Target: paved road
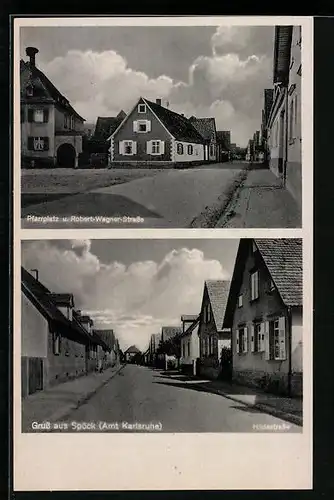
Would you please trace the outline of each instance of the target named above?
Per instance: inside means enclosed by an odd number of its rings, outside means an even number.
[[[205,391],[201,387],[201,381],[194,381],[180,375],[167,375],[163,372],[146,367],[131,365],[127,365],[124,369],[103,387],[86,403],[73,412],[67,421],[69,426],[74,422],[81,424],[93,423],[96,427],[95,432],[99,429],[99,421],[114,426],[117,422],[120,429],[110,428],[104,428],[99,430],[125,432],[130,429],[122,429],[122,422],[147,424],[162,425],[162,432],[252,432],[254,424],[278,424],[287,426],[283,432],[301,432],[299,427],[221,396]]]
[[[159,173],[151,177],[147,177],[116,185],[94,189],[88,192],[60,198],[22,208],[22,227],[36,228],[41,227],[75,228],[96,227],[159,227],[182,228],[189,227],[193,220],[209,207],[218,202],[223,203],[230,187],[242,171],[244,164],[233,164],[223,163],[199,168],[179,170],[173,169]],[[56,216],[59,220],[50,220],[46,223],[39,221],[27,220],[28,216],[44,217],[49,216]],[[109,218],[101,220],[87,218],[97,216]],[[123,221],[123,217],[131,217],[131,220]],[[109,220],[114,217],[120,217],[117,221]]]

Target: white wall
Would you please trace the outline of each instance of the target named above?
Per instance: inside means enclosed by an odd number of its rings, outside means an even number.
[[[189,143],[180,141],[174,141],[173,144],[173,153],[174,161],[178,162],[197,161],[203,161],[204,159],[204,147],[202,144]],[[177,144],[182,144],[183,146],[183,154],[181,154],[181,155],[177,153]],[[190,144],[193,146],[193,154],[188,156],[187,147]]]
[[[21,349],[21,356],[34,357],[47,357],[47,346],[49,329],[47,320],[39,312],[32,303],[28,299],[22,292],[21,297]]]
[[[193,360],[196,360],[200,355],[199,351],[199,347],[198,326],[190,333],[181,338],[181,364],[192,364]],[[188,356],[188,350],[187,345],[190,341],[190,356]],[[185,356],[183,356],[183,345],[185,345]]]
[[[292,315],[292,327],[291,350],[292,354],[291,361],[291,367],[293,372],[303,372],[303,355],[302,357],[303,335],[302,311],[294,311]]]

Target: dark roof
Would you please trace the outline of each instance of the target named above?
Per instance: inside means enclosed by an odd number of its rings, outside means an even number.
[[[283,301],[286,306],[300,306],[303,302],[303,281],[302,258],[302,239],[285,239],[255,239],[255,243],[264,261],[274,283]]]
[[[52,293],[50,294],[54,302],[58,305],[69,305],[73,307],[74,305],[74,301],[73,294],[69,293]]]
[[[95,141],[96,140],[106,141],[109,137],[116,129],[120,124],[126,116],[123,110],[115,117],[98,117],[97,120],[93,137]]]
[[[191,117],[190,120],[192,124],[205,140],[209,141],[213,140],[214,142],[216,139],[216,128],[215,119],[213,118],[199,118]]]
[[[141,353],[141,351],[134,345],[130,346],[125,352],[126,353],[133,353],[138,354],[136,353]]]
[[[79,317],[81,322],[87,323],[89,322],[92,326],[93,322],[93,321],[91,317],[87,315],[80,315]]]
[[[253,240],[257,248],[270,275],[285,306],[301,306],[303,302],[302,269],[302,239],[281,239],[241,239],[239,245],[235,262],[231,286],[224,321],[224,327],[232,327],[234,311],[236,306],[237,298],[242,282],[246,259],[248,258],[250,246]]]
[[[162,327],[161,338],[162,342],[164,342],[182,333],[182,329],[181,327],[169,326],[164,326],[166,327]]]
[[[180,141],[196,143],[203,144],[204,140],[203,136],[200,134],[192,124],[189,119],[162,106],[146,99],[142,100],[146,102],[153,112],[159,119],[175,139]]]
[[[230,282],[222,280],[205,280],[205,286],[207,290],[210,302],[215,323],[217,331],[221,331],[223,327],[223,323],[228,296],[230,287]]]
[[[267,123],[270,113],[273,102],[273,99],[274,93],[273,89],[265,89],[264,92],[264,115],[265,123]]]
[[[195,328],[198,327],[200,319],[200,315],[198,315],[195,319],[189,326],[180,336],[183,337],[192,333]]]
[[[22,60],[20,62],[20,70],[21,72],[28,68],[31,74],[31,82],[34,84],[33,80],[35,79],[40,80],[42,84],[50,95],[53,100],[61,107],[65,110],[74,114],[81,122],[86,120],[80,116],[70,104],[68,99],[63,95],[60,92],[48,78],[44,73],[35,66],[30,64],[30,62],[26,62]]]
[[[227,149],[229,149],[230,145],[231,133],[230,131],[217,131],[216,134],[217,138],[217,142],[221,144]]]
[[[293,26],[275,26],[274,54],[273,81],[273,83],[280,83],[287,84],[289,75],[291,48]]]
[[[102,330],[98,330],[94,329],[95,334],[103,340],[110,350],[116,347],[116,341],[114,331],[111,329]]]

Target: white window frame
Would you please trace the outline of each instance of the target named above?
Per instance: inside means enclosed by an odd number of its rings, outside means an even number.
[[[136,120],[134,123],[134,131],[138,133],[146,133],[150,132],[151,128],[150,126],[151,124],[149,120]],[[145,124],[145,130],[140,130],[140,126],[144,126]]]
[[[142,103],[138,105],[138,113],[141,114],[145,114],[147,111],[146,104]],[[141,110],[142,106],[144,109],[145,110]]]
[[[121,154],[125,156],[132,156],[135,154],[134,151],[134,141],[130,140],[124,140],[123,143],[123,150]],[[131,147],[131,151],[130,152],[126,152],[126,148],[130,146]]]
[[[161,151],[161,141],[159,140],[152,140],[151,143],[151,154],[155,154],[159,155],[162,154]]]
[[[42,109],[34,109],[33,118],[34,123],[43,123],[44,121],[44,110]],[[38,115],[40,118],[41,119],[37,119]]]
[[[255,300],[259,298],[259,271],[257,270],[253,272],[252,272],[250,276],[251,284],[251,301]]]
[[[53,334],[53,351],[54,355],[60,355],[61,351],[61,337],[59,333],[55,332]]]

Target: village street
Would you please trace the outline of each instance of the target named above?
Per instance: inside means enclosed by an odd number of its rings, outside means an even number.
[[[90,399],[76,410],[71,413],[66,420],[69,426],[68,431],[73,433],[73,425],[87,425],[87,429],[78,428],[78,430],[105,431],[126,431],[132,429],[121,426],[137,424],[161,424],[161,432],[249,432],[263,430],[267,426],[267,430],[272,432],[275,423],[280,432],[300,432],[300,427],[265,413],[204,389],[201,380],[190,379],[179,374],[175,375],[167,374],[163,371],[146,367],[128,364]]]
[[[219,210],[228,200],[235,185],[239,180],[245,168],[245,163],[219,163],[188,169],[170,169],[166,171],[142,169],[140,179],[136,168],[131,181],[131,170],[122,170],[128,175],[124,181],[115,185],[111,177],[102,188],[99,182],[95,188],[92,182],[88,191],[84,191],[91,174],[97,179],[99,171],[73,171],[72,178],[76,173],[82,180],[82,187],[79,193],[77,185],[74,192],[64,186],[60,191],[57,185],[52,191],[52,184],[47,185],[47,173],[36,173],[35,186],[33,174],[29,173],[29,183],[23,177],[22,194],[22,228],[42,228],[129,227],[160,227],[183,228],[190,227],[195,219],[212,207]],[[122,217],[140,218],[134,221],[124,221]],[[44,175],[45,188],[38,178]],[[40,202],[26,202],[29,197]],[[123,174],[118,170],[114,175],[119,177]],[[107,172],[100,171],[102,177]],[[53,175],[58,176],[55,168]],[[109,220],[117,217],[121,220]],[[39,219],[31,219],[32,215]],[[48,218],[41,221],[42,216]],[[108,175],[112,176],[110,169]],[[54,177],[52,183],[56,182]]]

